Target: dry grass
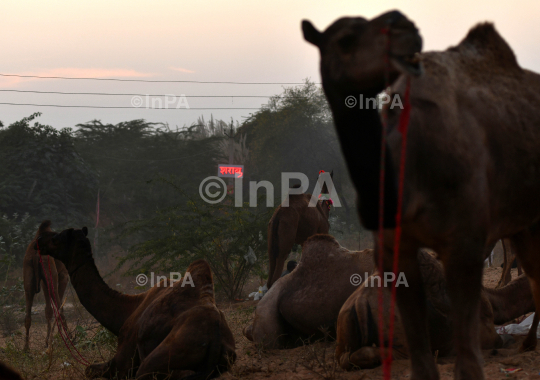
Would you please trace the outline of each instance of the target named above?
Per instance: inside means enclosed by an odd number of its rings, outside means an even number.
[[[312,343],[307,342],[297,348],[278,350],[267,350],[247,340],[242,333],[243,328],[251,322],[256,305],[255,301],[232,303],[221,301],[219,305],[226,315],[227,320],[236,340],[237,359],[229,372],[222,375],[221,379],[300,379],[342,380],[357,379],[382,379],[381,369],[365,370],[345,372],[338,366],[334,358],[335,342],[328,338]],[[44,316],[43,295],[39,294],[35,302],[31,338],[31,352],[24,352],[24,311],[19,305],[15,307],[8,318],[12,327],[6,337],[0,337],[0,359],[19,370],[25,379],[83,379],[85,366],[75,361],[56,332],[53,341],[52,349],[48,352],[45,347],[46,323]],[[114,342],[105,343],[99,336],[102,332],[99,325],[80,304],[73,290],[68,290],[68,298],[66,302],[65,311],[69,329],[80,352],[90,362],[100,362],[109,360],[115,353]],[[519,342],[524,338],[518,336],[517,343],[507,349],[489,352],[484,352],[486,379],[508,378],[500,372],[500,368],[520,367],[524,370],[509,377],[515,379],[540,379],[540,352],[518,353]],[[116,273],[105,279],[110,286],[128,293],[136,292],[133,279],[124,277]],[[449,380],[453,378],[453,358],[438,358],[439,368],[442,380]],[[400,360],[393,363],[393,379],[409,379],[408,361]],[[487,286],[494,286],[500,277],[501,268],[487,268],[484,281]],[[260,279],[252,278],[246,288],[246,293],[255,290]],[[108,273],[114,264],[105,262],[97,264],[103,273]],[[101,343],[93,344],[97,340]]]

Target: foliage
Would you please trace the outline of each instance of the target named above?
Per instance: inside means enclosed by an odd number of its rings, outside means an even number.
[[[276,189],[281,188],[281,172],[299,172],[307,175],[312,189],[321,170],[334,171],[334,180],[343,208],[332,211],[342,213],[349,222],[354,214],[354,204],[346,199],[354,199],[355,195],[340,148],[329,108],[321,88],[306,79],[305,85],[285,88],[282,93],[271,98],[266,106],[246,120],[238,131],[247,134],[251,159],[246,171],[246,178],[259,181],[264,180],[272,182]],[[275,190],[274,195],[279,196],[281,192]]]
[[[234,207],[234,201],[229,194],[220,204],[208,204],[196,197],[190,197],[177,184],[174,180],[161,178],[158,182],[167,185],[176,191],[179,204],[157,210],[154,217],[146,220],[129,222],[125,227],[123,236],[129,236],[143,232],[154,237],[134,245],[126,256],[121,259],[120,265],[130,263],[128,274],[146,273],[156,268],[162,271],[174,271],[184,273],[190,263],[198,259],[204,259],[209,262],[217,285],[229,299],[235,299],[241,295],[245,282],[250,273],[261,273],[266,254],[266,226],[273,210],[264,208]]]
[[[0,129],[0,207],[0,212],[10,215],[15,213],[32,215],[36,223],[43,219],[50,219],[60,226],[84,223],[88,220],[89,208],[93,201],[89,197],[97,183],[96,173],[89,167],[75,149],[70,129],[57,130],[50,126],[35,122],[33,126],[29,124],[41,114],[37,113],[12,124],[8,127]]]

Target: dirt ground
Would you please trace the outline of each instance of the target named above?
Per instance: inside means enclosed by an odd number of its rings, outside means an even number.
[[[236,340],[238,359],[230,371],[219,378],[224,380],[241,379],[349,379],[378,380],[383,378],[381,368],[348,372],[342,371],[333,358],[335,343],[322,341],[292,349],[274,350],[264,350],[242,336],[242,329],[250,323],[257,301],[247,301],[232,304],[223,302],[218,305],[225,313]],[[23,352],[24,342],[24,315],[19,309],[14,318],[18,328],[11,335],[0,337],[0,359],[18,369],[25,379],[84,379],[84,365],[74,360],[57,333],[53,341],[52,356],[45,348],[46,323],[41,302],[38,298],[34,311],[31,333],[31,350],[27,353]],[[72,289],[64,306],[69,329],[83,357],[90,362],[107,361],[115,354],[115,340],[99,337],[103,332],[99,325],[79,303]],[[524,337],[515,336],[516,342],[509,348],[484,352],[485,366],[486,379],[540,379],[540,351],[525,353],[518,353],[519,346]],[[437,358],[441,380],[453,379],[453,358]],[[392,379],[408,379],[410,375],[407,360],[393,361]],[[501,268],[487,268],[485,271],[484,284],[492,288],[500,280]],[[522,371],[508,375],[500,371],[509,368],[522,368]],[[117,279],[110,279],[110,283],[116,283]],[[517,276],[516,270],[513,270],[513,277]]]
[[[381,368],[348,372],[342,371],[333,358],[335,342],[321,342],[292,349],[274,350],[262,350],[242,335],[242,328],[250,322],[252,313],[256,305],[255,301],[249,301],[244,303],[222,306],[227,316],[237,342],[237,352],[238,358],[231,372],[223,375],[222,379],[329,379],[349,379],[376,380],[383,379]],[[540,351],[524,353],[519,353],[519,348],[524,336],[514,336],[516,342],[508,348],[483,352],[485,362],[484,369],[487,379],[540,379]],[[438,358],[437,362],[442,380],[453,380],[454,358]],[[392,379],[410,379],[409,364],[407,360],[393,361],[392,370]],[[488,287],[494,287],[500,279],[502,268],[485,268],[484,285]],[[507,375],[500,370],[511,368],[522,368],[522,371]],[[514,279],[517,275],[517,270],[513,269],[512,274]]]

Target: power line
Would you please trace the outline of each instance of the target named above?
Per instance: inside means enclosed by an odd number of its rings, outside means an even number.
[[[141,109],[164,110],[260,110],[260,108],[248,108],[242,107],[236,108],[226,107],[222,108],[216,107],[211,107],[177,108],[165,108],[143,107],[138,107],[130,106],[132,107],[103,106],[97,106],[75,105],[67,105],[45,104],[18,103],[0,102],[0,105],[26,106],[45,107],[70,108],[81,108],[104,109]]]
[[[179,96],[174,94],[151,94],[129,93],[106,93],[84,92],[71,92],[49,91],[25,90],[4,89],[0,89],[0,92],[32,93],[41,94],[49,94],[72,95],[83,95],[116,96],[143,96],[156,97]],[[269,96],[261,95],[180,95],[189,98],[268,98],[280,95],[273,95]],[[301,99],[307,99],[307,97],[297,96],[299,97],[291,96],[287,96],[282,98]]]
[[[106,81],[129,82],[161,83],[187,83],[210,84],[225,84],[248,85],[304,85],[304,82],[299,83],[295,82],[247,82],[225,81],[206,81],[184,80],[154,80],[132,79],[107,78],[87,77],[82,77],[78,78],[74,77],[50,76],[19,75],[17,74],[0,74],[0,76],[7,77],[32,78],[41,79],[51,79],[74,80],[85,80]],[[320,84],[319,82],[314,84]]]

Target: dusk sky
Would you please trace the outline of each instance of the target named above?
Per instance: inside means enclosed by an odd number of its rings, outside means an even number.
[[[433,0],[399,1],[312,1],[296,0],[263,2],[242,0],[206,1],[56,1],[2,0],[0,7],[2,18],[0,25],[1,74],[132,79],[298,83],[307,78],[319,83],[318,51],[303,40],[300,25],[301,19],[309,19],[321,30],[341,16],[362,16],[371,18],[391,9],[399,9],[417,24],[424,39],[424,50],[439,50],[458,43],[473,25],[481,21],[492,21],[514,50],[522,67],[540,72],[540,50],[537,45],[540,34],[540,1],[439,1]],[[31,106],[0,105],[0,120],[6,125],[38,111],[43,113],[40,122],[61,128],[96,119],[111,123],[141,118],[157,122],[168,122],[172,127],[188,125],[201,116],[240,121],[255,110],[216,110],[176,109],[177,99],[166,111],[131,108],[131,96],[98,96],[19,93],[0,91],[0,103],[19,103],[129,107],[125,109],[54,108]],[[119,82],[0,77],[0,90],[15,90],[186,95],[190,108],[258,108],[267,101],[263,98],[189,98],[196,95],[272,95],[280,93],[283,85],[163,83]]]

